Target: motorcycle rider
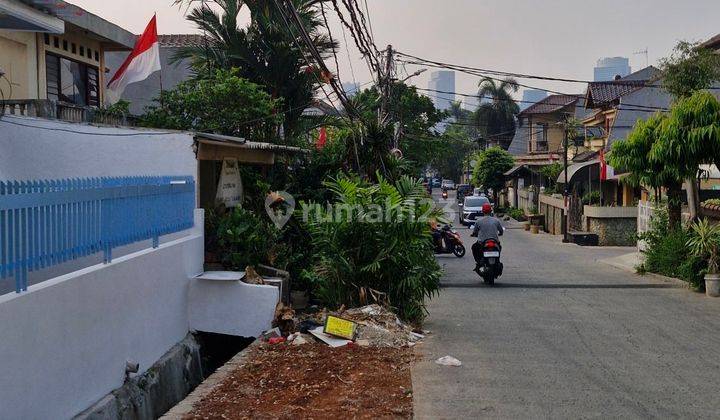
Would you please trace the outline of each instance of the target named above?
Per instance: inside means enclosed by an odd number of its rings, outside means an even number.
[[[430,218],[429,222],[433,243],[436,250],[442,250],[443,248],[442,234],[440,231],[438,221],[434,218]]]
[[[483,216],[476,221],[471,237],[477,237],[477,241],[473,244],[472,249],[473,256],[476,262],[480,261],[483,251],[482,246],[485,241],[493,239],[498,244],[498,248],[501,249],[499,237],[503,235],[504,229],[498,219],[492,215],[492,207],[490,203],[485,203],[482,207],[482,212]],[[478,270],[477,264],[475,270]]]

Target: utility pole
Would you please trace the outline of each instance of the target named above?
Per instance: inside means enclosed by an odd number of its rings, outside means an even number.
[[[381,84],[381,94],[382,98],[381,107],[379,115],[379,121],[382,123],[388,113],[388,108],[390,101],[390,93],[392,80],[393,62],[393,54],[392,45],[388,45],[386,51],[385,64],[385,68],[379,72],[378,82]]]
[[[568,122],[566,117],[563,127],[563,148],[564,150],[563,154],[564,180],[564,193],[563,191],[564,200],[565,214],[563,226],[563,242],[568,243],[570,242],[568,233],[569,229],[570,214],[568,176],[568,152],[569,148],[568,129]]]

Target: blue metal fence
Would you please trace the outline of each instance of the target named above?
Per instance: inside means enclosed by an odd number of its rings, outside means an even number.
[[[191,228],[194,223],[195,188],[193,177],[120,177],[112,178],[70,179],[21,182],[14,181],[0,182],[0,281],[14,276],[16,293],[27,290],[27,276],[30,272],[103,251],[105,263],[112,261],[112,248],[152,238],[154,247],[158,246],[159,236]]]

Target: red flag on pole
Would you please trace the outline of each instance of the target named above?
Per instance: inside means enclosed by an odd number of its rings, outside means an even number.
[[[327,139],[327,134],[326,129],[325,127],[321,127],[319,132],[319,136],[316,143],[316,147],[317,149],[321,149],[325,146]]]
[[[143,33],[137,40],[133,50],[126,59],[108,83],[106,93],[106,102],[113,103],[117,101],[125,88],[128,84],[144,80],[152,73],[161,69],[156,20],[156,16],[153,16]]]

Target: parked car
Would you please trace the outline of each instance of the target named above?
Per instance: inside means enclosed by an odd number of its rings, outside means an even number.
[[[445,179],[443,179],[442,182],[441,187],[445,189],[452,190],[456,189],[455,188],[455,184],[453,180]]]
[[[441,187],[441,180],[438,178],[434,178],[436,179],[433,179],[431,185],[433,186],[431,187],[437,188]]]
[[[492,204],[488,198],[484,196],[469,196],[465,198],[463,203],[458,205],[461,207],[460,216],[460,223],[463,225],[468,226],[474,223],[477,218],[483,215],[482,206],[487,203]]]
[[[482,189],[477,187],[473,189],[473,196],[478,196],[485,195],[482,190]]]

